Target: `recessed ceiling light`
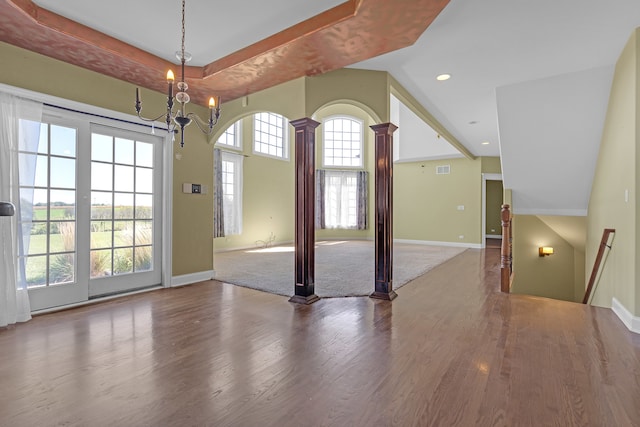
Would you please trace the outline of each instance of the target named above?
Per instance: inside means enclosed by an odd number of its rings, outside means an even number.
[[[474,125],[478,123],[478,122],[474,120],[475,121],[470,121],[469,123],[470,125]]]
[[[451,75],[449,74],[441,74],[436,77],[436,79],[439,81],[445,81],[451,78]]]
[[[484,141],[480,144],[484,145],[488,145],[491,143],[488,141]]]

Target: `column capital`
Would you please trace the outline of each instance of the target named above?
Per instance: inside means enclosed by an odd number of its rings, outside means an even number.
[[[395,124],[389,122],[373,125],[369,127],[377,134],[382,134],[386,133],[390,135],[393,134],[394,131],[398,129],[398,128]]]
[[[297,128],[301,128],[306,127],[314,129],[320,125],[321,123],[318,122],[310,118],[303,118],[299,119],[293,120],[289,122],[293,127]]]

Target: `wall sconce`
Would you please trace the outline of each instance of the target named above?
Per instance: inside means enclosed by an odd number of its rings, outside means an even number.
[[[554,253],[554,248],[552,247],[539,247],[539,256],[542,257],[546,256],[551,255]]]

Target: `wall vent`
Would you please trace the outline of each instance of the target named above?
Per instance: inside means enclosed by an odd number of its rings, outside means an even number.
[[[436,166],[436,174],[440,175],[441,174],[450,174],[450,165],[438,165],[440,166]]]

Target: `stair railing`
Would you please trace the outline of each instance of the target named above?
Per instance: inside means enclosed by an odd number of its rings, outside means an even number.
[[[511,288],[513,272],[512,267],[512,215],[510,211],[510,206],[507,204],[503,204],[501,211],[502,238],[501,255],[501,292],[509,293]]]
[[[589,303],[592,291],[594,287],[600,266],[604,256],[605,248],[611,249],[611,245],[608,244],[610,235],[615,233],[615,229],[609,228],[605,228],[601,239],[598,251],[591,274],[585,294],[582,303],[585,304]]]

